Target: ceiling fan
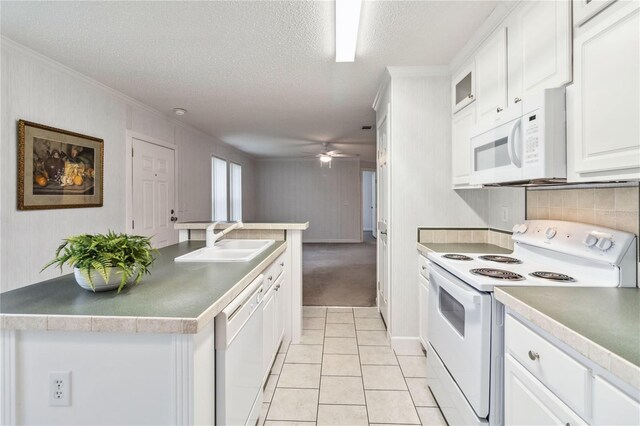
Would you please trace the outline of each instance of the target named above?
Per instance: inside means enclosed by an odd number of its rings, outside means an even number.
[[[322,142],[322,151],[316,154],[308,152],[307,154],[313,154],[305,157],[306,158],[318,158],[322,166],[327,163],[330,168],[331,166],[331,162],[333,158],[357,158],[359,155],[342,154],[341,151],[336,149],[330,150],[329,143],[327,142]]]

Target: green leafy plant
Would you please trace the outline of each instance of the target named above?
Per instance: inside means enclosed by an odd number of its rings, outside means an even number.
[[[120,274],[120,284],[118,288],[118,294],[132,278],[134,284],[139,283],[143,276],[150,273],[149,268],[155,259],[154,255],[158,251],[152,248],[149,238],[135,235],[119,234],[110,231],[106,234],[83,234],[67,238],[56,250],[55,257],[43,267],[42,271],[53,265],[57,266],[62,270],[64,264],[77,268],[90,284],[95,292],[92,276],[93,270],[97,271],[106,283],[112,273]]]

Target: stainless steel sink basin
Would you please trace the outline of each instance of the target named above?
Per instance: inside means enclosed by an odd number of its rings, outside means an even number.
[[[173,259],[177,262],[246,262],[251,260],[275,243],[275,240],[251,240],[230,239],[217,242],[213,247],[204,247]]]

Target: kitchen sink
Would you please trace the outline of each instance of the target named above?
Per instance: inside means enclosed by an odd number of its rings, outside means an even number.
[[[204,247],[173,259],[177,262],[246,262],[251,260],[275,243],[275,240],[253,240],[230,239],[220,241],[215,243],[214,247]]]

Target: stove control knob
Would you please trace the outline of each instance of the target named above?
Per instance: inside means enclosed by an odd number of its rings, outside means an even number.
[[[591,247],[595,245],[598,241],[598,237],[592,233],[588,233],[590,234],[587,234],[583,241],[583,244],[588,247]]]
[[[597,242],[596,245],[600,250],[605,251],[612,247],[613,243],[613,242],[610,238],[602,237],[604,238],[600,238]]]
[[[547,239],[551,239],[554,238],[557,232],[558,231],[554,228],[548,227],[545,231],[545,235]]]
[[[528,225],[526,224],[515,224],[512,229],[513,233],[517,234],[521,234],[526,232],[528,228]]]

